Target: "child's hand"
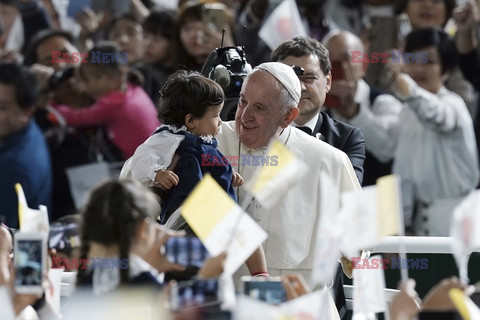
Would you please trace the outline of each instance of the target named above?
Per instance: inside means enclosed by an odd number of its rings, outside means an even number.
[[[155,182],[157,184],[158,184],[166,190],[170,189],[174,186],[178,185],[179,181],[179,179],[177,175],[172,171],[168,170],[161,170],[163,169],[156,171]]]
[[[244,181],[240,174],[238,172],[234,172],[233,175],[232,179],[232,183],[234,187],[242,186]]]

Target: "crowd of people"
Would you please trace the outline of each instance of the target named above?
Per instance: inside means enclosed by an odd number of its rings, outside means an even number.
[[[45,295],[27,295],[15,292],[12,255],[14,231],[21,228],[15,184],[22,184],[29,207],[47,206],[51,225],[74,225],[79,241],[71,241],[66,259],[86,260],[92,257],[127,261],[128,268],[79,268],[76,279],[78,290],[103,296],[135,286],[154,288],[154,296],[162,302],[172,289],[170,278],[184,284],[193,279],[222,278],[226,254],[208,258],[202,266],[193,270],[168,261],[164,248],[169,238],[195,236],[195,228],[185,223],[182,232],[167,230],[164,226],[205,176],[210,174],[234,202],[242,204],[249,200],[245,210],[268,236],[233,276],[236,285],[242,275],[265,279],[280,276],[290,301],[312,291],[302,279],[309,279],[314,265],[318,227],[323,208],[321,187],[325,176],[330,177],[332,189],[339,194],[375,184],[379,177],[395,173],[401,180],[405,233],[414,236],[449,236],[453,208],[479,186],[480,112],[480,50],[478,44],[480,17],[480,1],[469,0],[458,6],[454,0],[355,0],[295,1],[306,33],[290,38],[271,48],[262,35],[281,0],[214,0],[164,1],[158,0],[84,1],[80,7],[76,1],[34,0],[24,1],[0,0],[0,219],[0,310],[8,304],[18,317],[29,317],[33,307],[43,320],[58,317],[45,302]],[[242,161],[246,157],[264,157],[274,139],[290,150],[309,169],[306,177],[289,188],[271,207],[250,196],[247,186],[255,177],[258,167]],[[469,291],[467,284],[452,278],[438,283],[421,303],[411,282],[400,284],[400,293],[391,301],[391,319],[434,319],[439,315],[455,317],[454,307],[447,295],[451,287]],[[344,272],[348,271],[349,257],[342,258],[330,283],[314,283],[313,291],[329,287],[333,319],[347,319],[346,304],[343,288]],[[214,308],[201,315],[176,310],[172,315],[179,318],[222,317],[232,316]],[[232,162],[210,164],[211,159],[239,159]],[[213,62],[213,53],[223,55]],[[232,51],[217,51],[222,46]]]

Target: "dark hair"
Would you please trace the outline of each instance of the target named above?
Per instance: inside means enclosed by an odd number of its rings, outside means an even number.
[[[21,109],[26,110],[34,107],[38,96],[38,90],[35,75],[25,66],[14,63],[10,63],[0,62],[0,83],[7,86],[13,86],[15,90],[15,94],[17,102]]]
[[[288,56],[300,57],[310,55],[312,54],[317,56],[322,72],[326,75],[331,71],[331,65],[328,50],[318,41],[310,37],[296,37],[291,40],[282,43],[272,52],[271,57],[271,61],[279,61],[283,60]]]
[[[165,124],[173,125],[180,127],[185,125],[185,116],[191,114],[196,118],[200,118],[206,113],[209,106],[221,104],[224,100],[224,94],[223,90],[219,84],[197,72],[191,71],[179,70],[170,76],[167,80],[160,92],[159,107],[159,119]]]
[[[407,8],[408,2],[413,0],[394,0],[394,13],[397,15],[405,12]],[[445,4],[446,8],[446,18],[444,24],[444,26],[447,22],[452,16],[452,12],[453,10],[456,6],[456,1],[454,0],[443,0]]]
[[[137,230],[140,225],[145,219],[150,218],[155,219],[159,212],[159,205],[154,195],[143,187],[139,182],[131,180],[111,180],[103,183],[93,190],[87,203],[82,213],[83,217],[81,242],[82,244],[80,258],[87,259],[91,241],[107,246],[112,245],[118,245],[119,249],[119,259],[128,259],[131,246],[135,240]],[[120,269],[121,283],[128,283],[128,269]],[[78,283],[84,283],[86,270],[80,269],[78,275]]]
[[[174,38],[175,26],[175,12],[172,10],[153,10],[145,19],[143,22],[143,28],[144,32],[162,36],[170,40]]]
[[[454,40],[449,35],[439,28],[420,28],[411,32],[406,36],[405,43],[405,47],[404,51],[408,53],[430,47],[432,46],[436,48],[441,60],[441,68],[442,74],[453,70],[456,65],[457,58]]]
[[[57,29],[47,29],[38,32],[34,35],[29,44],[26,48],[25,53],[25,59],[24,63],[27,65],[31,65],[38,62],[37,49],[41,44],[50,39],[54,37],[62,37],[69,42],[73,44],[74,42],[74,38],[72,34],[66,31]]]
[[[92,48],[89,55],[88,54],[87,63],[95,66],[101,71],[113,76],[117,74],[123,66],[127,67],[128,72],[127,77],[127,81],[130,83],[141,86],[144,80],[142,75],[137,71],[129,67],[128,66],[128,56],[122,52],[120,48],[115,42],[109,41],[101,41]],[[111,54],[112,58],[105,63],[100,61],[98,61],[98,57],[102,57],[103,54]],[[87,64],[80,64],[79,73],[81,77],[83,76],[82,67]]]

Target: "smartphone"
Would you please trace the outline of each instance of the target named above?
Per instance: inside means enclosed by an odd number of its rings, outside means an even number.
[[[266,302],[270,304],[277,305],[282,303],[287,300],[286,292],[284,287],[279,277],[272,277],[268,280],[261,278],[255,278],[246,276],[241,278],[240,291],[244,294],[254,299],[260,300]]]
[[[214,31],[220,32],[227,27],[227,17],[225,11],[227,9],[225,5],[218,3],[214,3],[210,4],[204,4],[202,11],[202,20],[205,25],[209,28]]]
[[[165,254],[168,260],[172,263],[187,267],[195,267],[200,268],[203,264],[205,260],[209,257],[208,251],[202,243],[199,238],[191,236],[185,237],[173,237],[169,238],[165,246]]]
[[[46,270],[47,248],[47,238],[45,234],[39,233],[25,233],[17,232],[14,236],[14,256],[15,278],[15,289],[17,293],[24,294],[41,294],[43,291],[42,284],[43,276]]]
[[[174,311],[181,309],[203,307],[219,305],[222,303],[222,289],[221,280],[217,277],[212,279],[199,279],[183,282],[174,282],[170,292],[169,304],[171,309]]]

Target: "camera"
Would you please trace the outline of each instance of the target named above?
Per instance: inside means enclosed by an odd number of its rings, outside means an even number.
[[[69,66],[64,68],[63,68],[54,72],[50,78],[48,84],[48,89],[53,91],[54,90],[55,90],[63,83],[74,76],[75,71],[74,66]]]
[[[211,52],[204,63],[201,73],[205,76],[217,82],[223,88],[225,95],[225,103],[221,115],[222,120],[232,120],[234,117],[239,96],[242,85],[245,78],[252,70],[251,66],[246,60],[244,49],[240,46],[234,47],[226,47],[218,48]]]
[[[238,98],[243,81],[243,79],[253,70],[246,60],[244,51],[242,47],[238,46],[236,47],[228,47],[218,48],[209,54],[201,72],[205,76],[215,81],[221,85],[224,90],[226,98]]]

